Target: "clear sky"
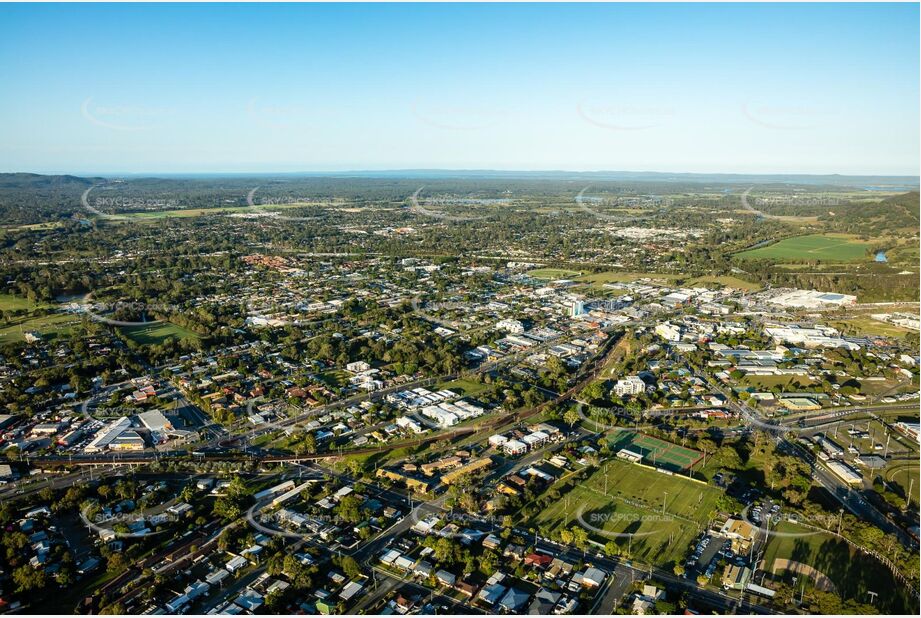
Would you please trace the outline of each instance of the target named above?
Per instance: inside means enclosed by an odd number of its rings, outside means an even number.
[[[327,171],[419,168],[605,170],[717,172],[917,174],[919,165],[919,8],[917,4],[794,4],[683,4],[337,5],[0,5],[0,171],[104,173]]]

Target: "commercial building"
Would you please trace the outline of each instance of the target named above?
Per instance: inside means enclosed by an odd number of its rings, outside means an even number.
[[[93,440],[83,449],[88,453],[95,453],[108,449],[112,442],[120,435],[131,427],[131,421],[129,417],[121,417],[114,420],[99,430]]]
[[[850,485],[862,485],[862,477],[854,468],[843,462],[836,460],[831,460],[825,463],[830,470],[843,480]]]

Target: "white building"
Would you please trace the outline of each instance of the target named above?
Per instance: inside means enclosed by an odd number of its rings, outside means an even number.
[[[836,307],[856,304],[857,296],[835,293],[825,292],[821,292],[813,290],[792,290],[771,298],[768,302],[786,307],[795,308],[807,308],[816,309]]]
[[[523,442],[516,440],[507,440],[502,446],[503,451],[508,455],[513,456],[520,455],[526,453],[529,447]]]
[[[367,371],[372,368],[367,362],[363,361],[357,361],[346,364],[346,370],[353,373],[361,373]]]
[[[524,333],[525,329],[523,324],[519,320],[511,319],[503,319],[496,324],[496,329],[514,334],[519,334]]]
[[[173,430],[173,427],[169,420],[158,410],[154,410],[142,413],[138,415],[138,417],[142,424],[150,431],[158,433],[166,433]]]
[[[765,333],[771,337],[777,343],[788,343],[809,348],[823,347],[840,348],[851,350],[859,350],[860,346],[842,339],[836,329],[824,326],[816,326],[811,328],[797,327],[769,326],[764,329]]]
[[[614,386],[613,391],[617,396],[631,395],[638,395],[644,393],[646,388],[645,382],[637,376],[628,376],[619,380]]]
[[[658,324],[655,328],[655,333],[667,341],[674,342],[680,341],[683,333],[683,330],[681,326],[675,325],[668,322]]]
[[[832,460],[825,463],[832,471],[849,485],[858,485],[862,484],[862,477],[854,468],[843,462],[836,460]]]

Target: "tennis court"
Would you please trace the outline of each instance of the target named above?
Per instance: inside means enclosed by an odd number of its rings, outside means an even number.
[[[644,463],[668,470],[675,471],[685,471],[701,460],[703,454],[699,451],[684,447],[655,437],[640,433],[632,433],[622,432],[612,443],[612,449],[617,450],[624,448],[642,455]]]

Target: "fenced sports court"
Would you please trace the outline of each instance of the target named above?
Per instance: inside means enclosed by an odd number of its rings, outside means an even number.
[[[616,450],[624,448],[642,455],[644,463],[668,470],[675,471],[687,471],[703,458],[703,452],[681,446],[652,436],[641,433],[623,432],[612,442],[612,447]]]

